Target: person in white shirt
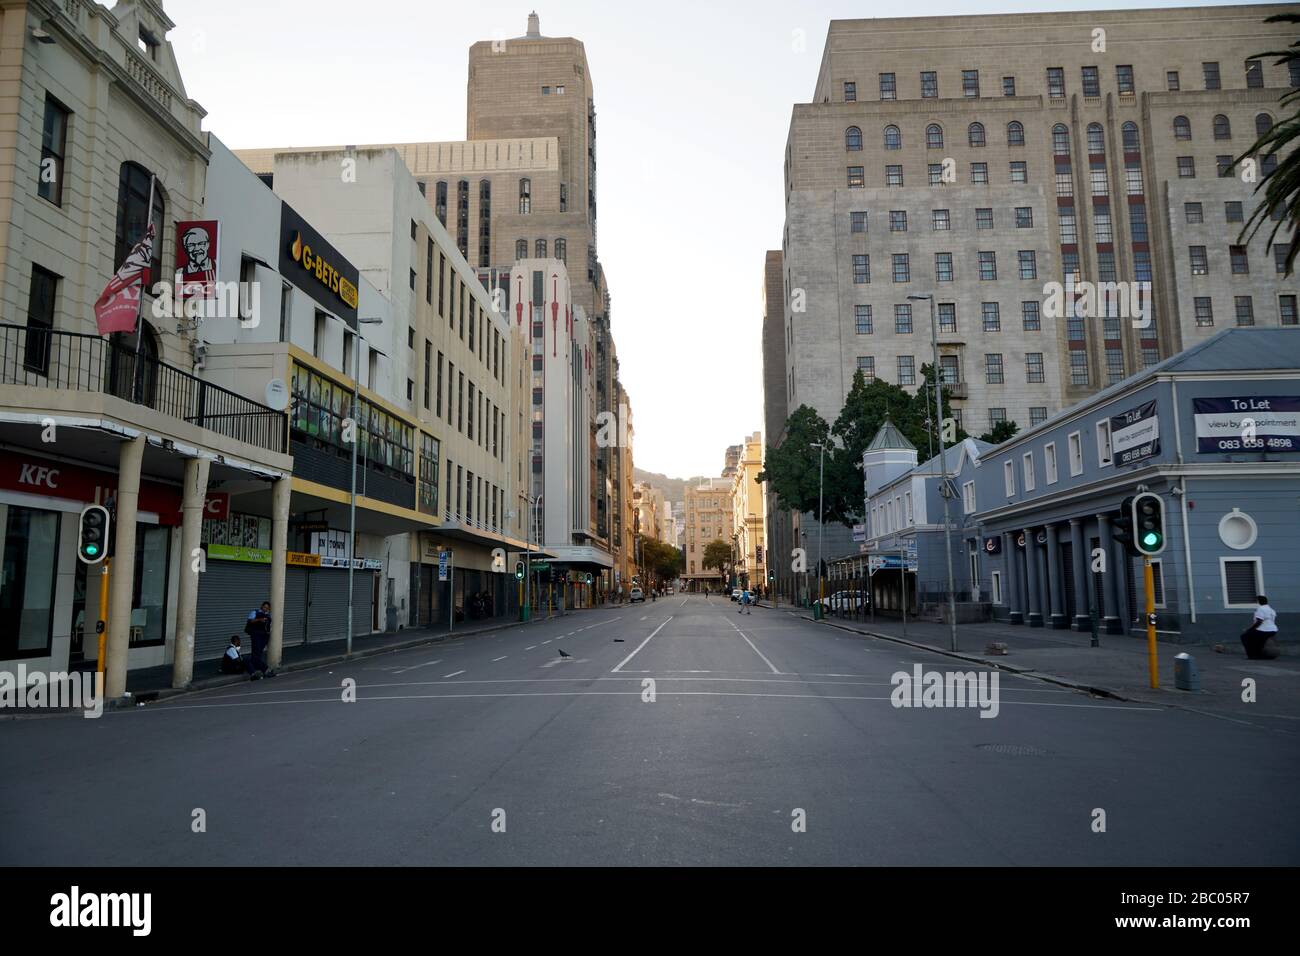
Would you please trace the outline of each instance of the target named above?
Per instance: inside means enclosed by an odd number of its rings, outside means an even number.
[[[227,674],[253,674],[253,668],[246,659],[242,656],[240,636],[236,634],[231,636],[231,642],[225,650],[221,663],[221,672]]]
[[[1240,636],[1249,659],[1272,659],[1272,655],[1265,655],[1264,645],[1271,638],[1276,638],[1278,634],[1277,617],[1275,610],[1269,605],[1266,595],[1258,595],[1257,600],[1259,606],[1254,614],[1251,627]]]

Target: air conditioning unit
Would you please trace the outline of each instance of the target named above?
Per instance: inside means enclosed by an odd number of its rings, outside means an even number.
[[[206,344],[200,341],[196,340],[191,342],[191,346],[192,358],[195,369],[204,369],[207,350]]]

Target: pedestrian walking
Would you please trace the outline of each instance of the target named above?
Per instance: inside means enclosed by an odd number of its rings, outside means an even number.
[[[265,600],[260,606],[249,613],[245,626],[245,632],[252,638],[252,650],[251,679],[262,677],[274,678],[275,672],[269,668],[267,657],[272,620],[271,615],[271,603]]]
[[[1257,599],[1258,607],[1254,614],[1251,626],[1240,637],[1249,660],[1272,659],[1278,656],[1276,641],[1279,632],[1276,612],[1269,604],[1266,595],[1259,595]],[[1274,641],[1271,646],[1266,646],[1270,640]]]

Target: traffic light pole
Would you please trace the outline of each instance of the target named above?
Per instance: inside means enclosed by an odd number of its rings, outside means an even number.
[[[1149,675],[1151,689],[1159,689],[1158,675],[1156,625],[1153,566],[1151,559],[1148,555],[1144,560],[1144,579]]]
[[[106,652],[106,639],[109,591],[109,577],[112,558],[107,558],[102,562],[99,601],[98,619],[96,626],[98,655],[96,671],[101,674],[105,672]],[[84,628],[83,630],[83,648],[84,646]]]

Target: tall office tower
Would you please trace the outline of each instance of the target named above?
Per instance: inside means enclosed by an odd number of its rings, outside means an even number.
[[[930,362],[931,307],[939,328],[941,372],[963,428],[977,435],[1008,419],[1024,428],[1230,324],[1295,324],[1296,283],[1283,280],[1263,238],[1238,246],[1238,232],[1256,204],[1255,184],[1225,170],[1279,114],[1278,100],[1300,77],[1258,53],[1290,43],[1290,26],[1262,22],[1282,6],[1254,5],[1163,9],[832,21],[812,102],[794,106],[785,160],[786,210],[784,249],[788,407],[809,404],[830,421],[838,414],[856,369],[912,389],[921,383],[921,364]],[[1277,157],[1259,156],[1259,175],[1267,175]]]

